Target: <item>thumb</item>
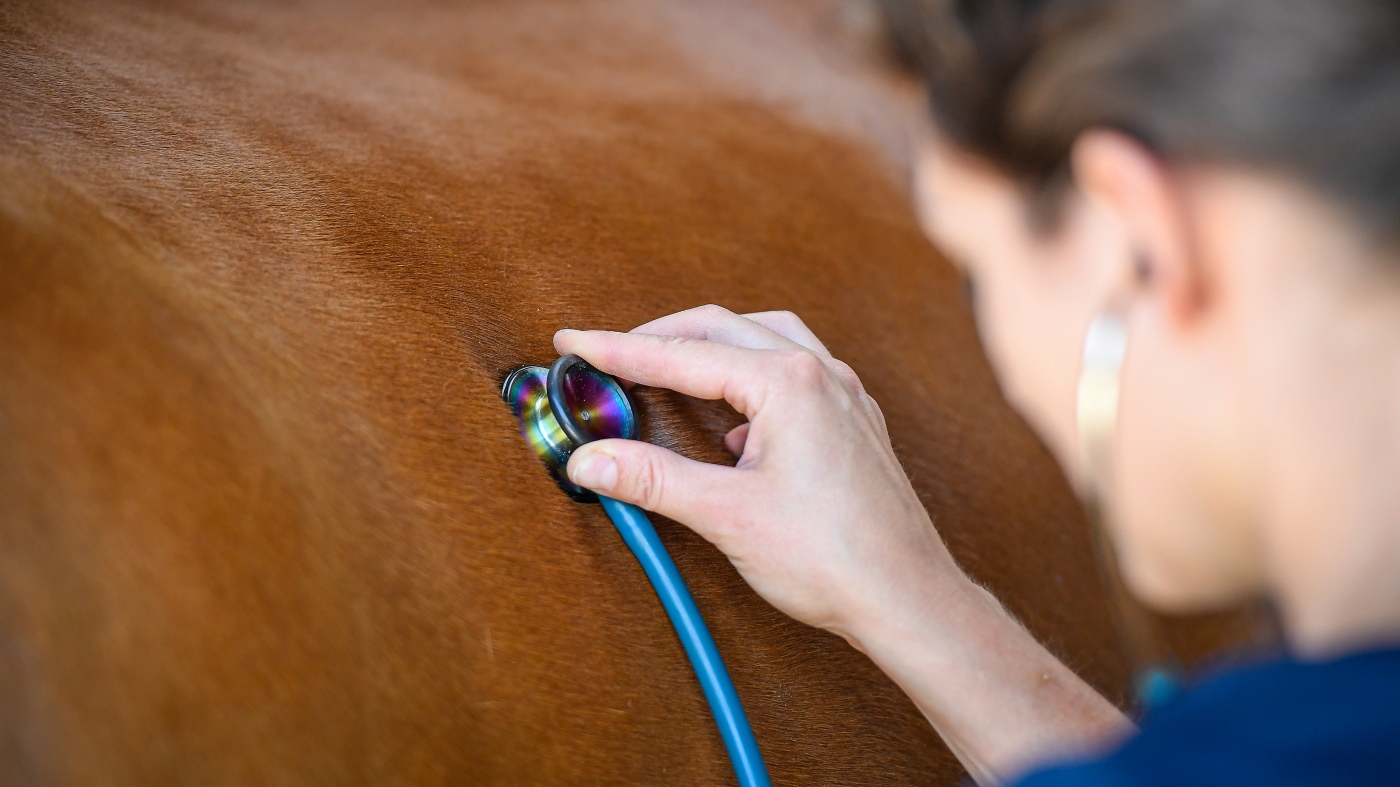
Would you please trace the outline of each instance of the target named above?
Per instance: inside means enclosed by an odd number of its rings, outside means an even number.
[[[704,536],[703,525],[713,519],[713,509],[726,496],[719,487],[734,469],[689,459],[659,446],[637,440],[609,439],[585,444],[573,453],[567,467],[569,479],[575,484],[620,501],[634,504],[697,529]]]

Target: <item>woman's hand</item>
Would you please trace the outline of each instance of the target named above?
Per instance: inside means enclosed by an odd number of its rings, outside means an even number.
[[[569,477],[579,485],[659,513],[691,527],[723,551],[757,592],[788,615],[839,634],[866,653],[908,693],[979,783],[993,784],[1054,752],[1061,755],[1102,745],[1130,729],[1127,719],[1037,643],[989,595],[962,574],[943,545],[893,453],[881,412],[850,368],[833,357],[800,320],[786,311],[739,315],[709,305],[662,318],[627,333],[560,331],[554,339],[560,353],[577,353],[598,368],[622,378],[707,399],[724,399],[749,419],[724,440],[741,459],[733,468],[692,461],[663,448],[638,441],[606,440],[583,445],[569,461]]]
[[[738,315],[714,305],[666,316],[627,333],[561,330],[554,339],[560,353],[577,353],[599,369],[637,383],[668,388],[704,399],[723,399],[749,419],[724,438],[727,448],[741,458],[734,468],[698,462],[641,441],[604,440],[584,446],[569,460],[569,476],[578,485],[656,512],[691,527],[722,550],[756,591],[779,609],[800,620],[839,633],[860,647],[859,624],[937,601],[939,594],[964,582],[893,453],[881,411],[850,367],[835,358],[797,317],[785,311]]]

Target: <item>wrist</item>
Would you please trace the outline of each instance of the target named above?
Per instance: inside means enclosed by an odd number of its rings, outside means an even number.
[[[866,594],[846,618],[848,622],[840,633],[855,647],[879,663],[884,652],[901,650],[917,642],[925,646],[960,639],[960,629],[978,609],[985,613],[992,609],[1006,615],[992,596],[968,577],[943,550],[941,555],[929,556],[916,561],[903,572],[892,572],[875,583],[875,592]]]

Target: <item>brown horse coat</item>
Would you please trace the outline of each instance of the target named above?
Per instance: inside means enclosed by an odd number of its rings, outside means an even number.
[[[1098,686],[1114,691],[1125,679],[1076,505],[1048,455],[1004,405],[981,355],[957,277],[918,233],[902,183],[901,111],[893,93],[824,33],[835,9],[744,2],[181,3],[7,2],[0,12],[0,783],[728,784],[733,778],[699,688],[643,574],[597,507],[573,503],[556,489],[524,445],[496,387],[512,365],[551,360],[550,335],[559,326],[620,328],[708,301],[739,310],[792,308],[851,363],[885,409],[897,449],[955,555],[1039,636]],[[713,548],[673,522],[657,524],[709,621],[778,784],[951,784],[960,770],[907,698],[843,641],[787,620],[757,598]],[[735,417],[718,405],[644,391],[647,437],[709,461],[726,461],[719,438]]]

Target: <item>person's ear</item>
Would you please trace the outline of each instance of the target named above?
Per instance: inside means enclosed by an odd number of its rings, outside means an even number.
[[[1139,141],[1116,131],[1092,130],[1078,137],[1071,154],[1075,183],[1091,204],[1097,204],[1115,226],[1115,235],[1123,245],[1124,281],[1133,280],[1138,293],[1160,299],[1168,315],[1182,325],[1199,316],[1210,297],[1210,284],[1197,257],[1193,234],[1181,189],[1167,165]]]

